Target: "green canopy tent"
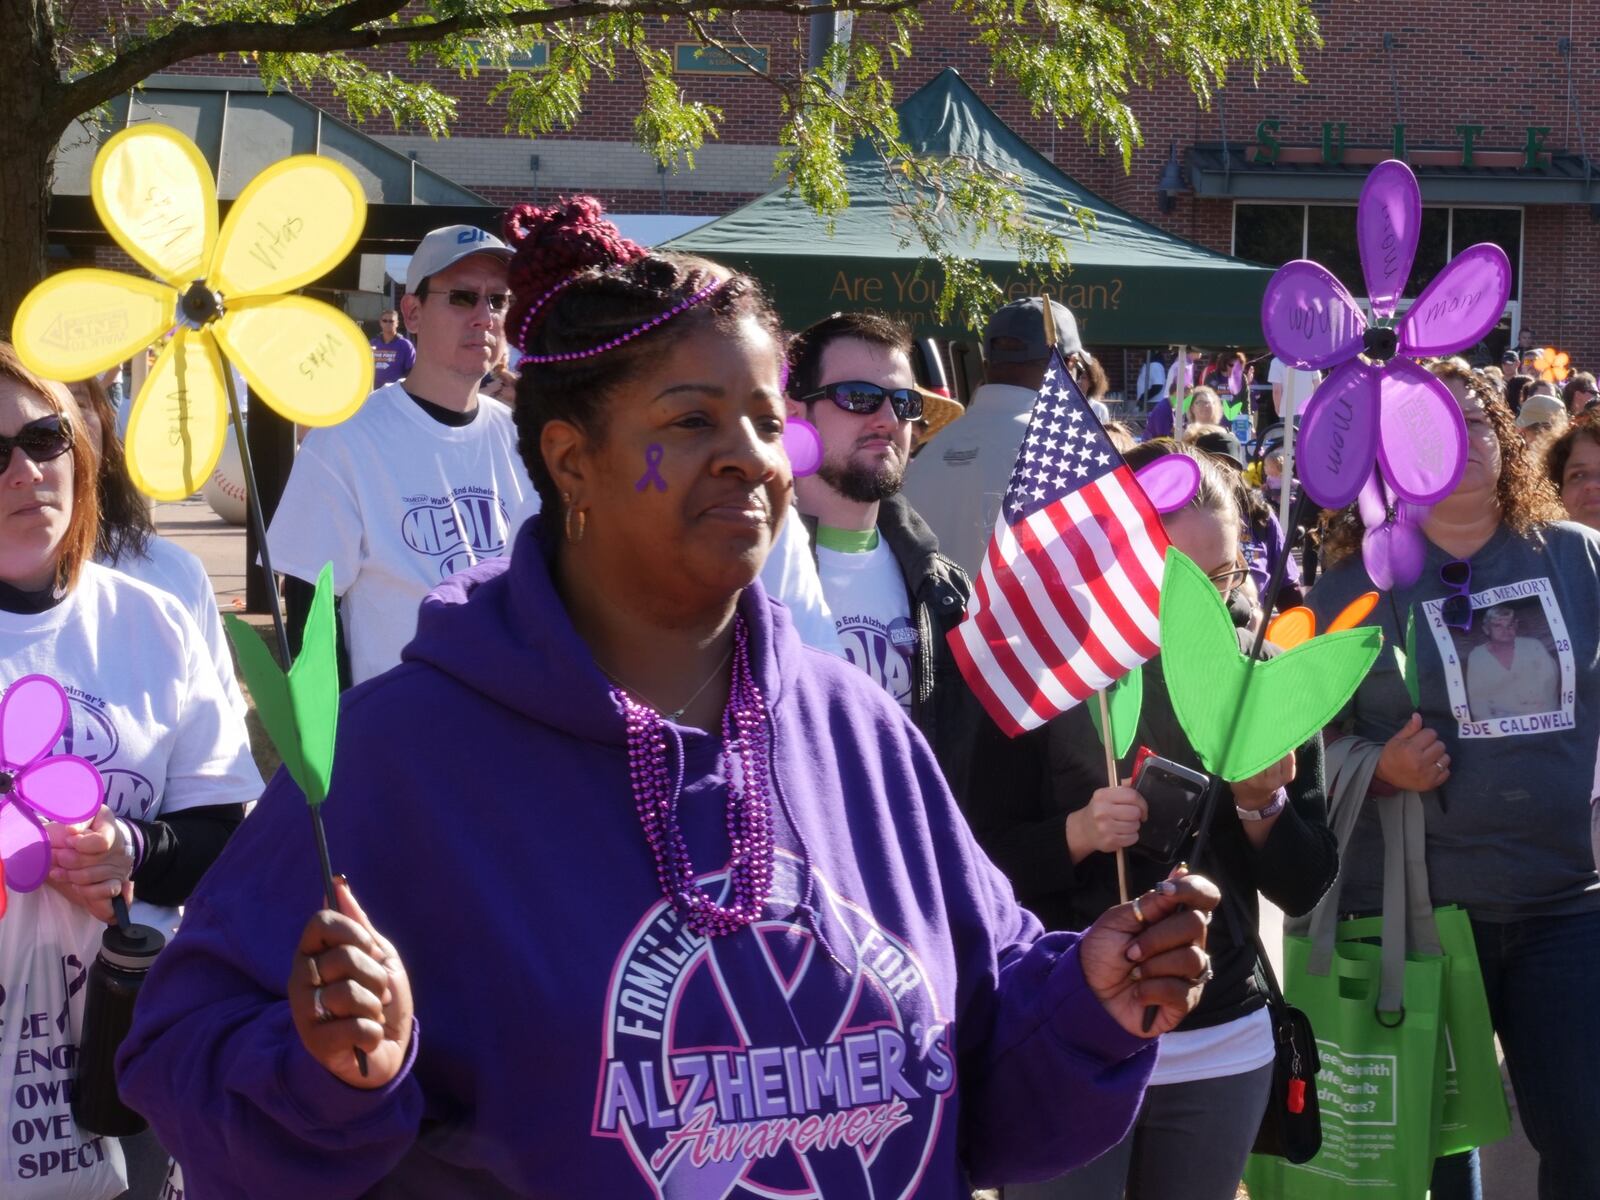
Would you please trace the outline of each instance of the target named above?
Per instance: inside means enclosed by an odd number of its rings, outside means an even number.
[[[1077,316],[1085,342],[1098,346],[1253,345],[1261,341],[1259,306],[1271,271],[1163,232],[1086,190],[1026,143],[983,102],[953,69],[947,68],[898,107],[901,136],[919,156],[965,156],[1014,175],[1030,214],[1067,239],[1071,268],[1042,286]],[[892,211],[901,201],[886,184],[883,164],[870,146],[860,143],[845,160],[851,203],[829,235],[827,222],[788,189],[777,189],[732,213],[667,243],[668,249],[701,254],[750,273],[764,282],[789,328],[800,328],[834,311],[873,309],[897,315],[922,335],[960,336],[964,331],[938,325],[934,310],[940,284],[937,265],[899,243],[909,226]],[[1016,251],[992,237],[970,243],[965,253],[980,259],[1010,300],[1037,293],[1041,282],[1019,270]],[[1085,234],[1063,205],[1088,209],[1095,225]]]

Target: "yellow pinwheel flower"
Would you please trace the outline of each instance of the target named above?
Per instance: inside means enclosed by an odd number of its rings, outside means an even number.
[[[71,270],[47,279],[26,296],[14,324],[15,344],[25,364],[45,378],[81,380],[127,360],[176,327],[136,398],[127,429],[126,457],[132,479],[143,492],[161,501],[192,495],[210,475],[222,449],[228,426],[227,362],[235,364],[256,393],[286,418],[309,427],[335,424],[352,415],[372,388],[373,358],[365,336],[351,320],[327,304],[286,293],[306,285],[344,259],[355,246],[365,221],[365,197],[350,170],[310,154],[288,158],[264,170],[243,189],[218,232],[215,182],[208,165],[192,141],[162,126],[144,125],[113,135],[97,155],[92,174],[92,201],[110,234],[155,280],[99,269]]]

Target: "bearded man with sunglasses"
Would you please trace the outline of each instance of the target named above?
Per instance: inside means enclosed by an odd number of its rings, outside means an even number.
[[[409,264],[401,313],[416,342],[415,362],[405,378],[377,389],[353,418],[339,425],[311,431],[302,445],[267,536],[275,566],[289,577],[289,614],[303,621],[311,586],[325,563],[332,562],[351,682],[360,683],[395,666],[415,630],[419,602],[440,581],[485,559],[505,555],[521,522],[538,511],[538,498],[517,450],[510,408],[478,392],[481,380],[504,348],[510,250],[499,238],[469,225],[436,229],[423,238]]]
[[[791,417],[804,417],[817,428],[824,449],[823,463],[815,475],[796,480],[796,503],[812,539],[824,594],[847,658],[881,684],[902,706],[926,736],[958,797],[965,788],[965,768],[977,719],[976,702],[956,666],[946,636],[963,618],[971,584],[962,569],[939,552],[938,538],[900,493],[923,401],[910,364],[911,338],[904,326],[874,313],[835,314],[797,334],[789,345],[788,409]]]

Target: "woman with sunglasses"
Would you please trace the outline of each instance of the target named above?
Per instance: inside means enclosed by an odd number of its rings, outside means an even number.
[[[120,1065],[122,1088],[172,1142],[195,1194],[241,1196],[882,1197],[964,1200],[972,1184],[1046,1173],[1094,1155],[1127,1127],[1155,1051],[1139,1034],[1146,1002],[1159,1006],[1154,1031],[1170,1029],[1190,1007],[1212,885],[1186,876],[1113,911],[1083,936],[1044,936],[973,843],[928,750],[898,706],[850,665],[800,645],[786,613],[756,582],[790,494],[776,321],[752,282],[698,259],[651,254],[623,240],[588,197],[548,210],[514,209],[511,331],[523,347],[519,443],[546,504],[520,532],[511,556],[458,576],[426,601],[407,663],[347,698],[326,817],[335,862],[351,876],[339,913],[323,911],[301,796],[281,774],[190,907],[183,934],[149,976]]]
[[[33,673],[56,678],[71,698],[68,721],[57,749],[86,758],[98,769],[105,786],[105,803],[89,821],[77,826],[32,823],[14,794],[5,798],[2,848],[9,910],[0,924],[0,962],[18,961],[5,942],[32,937],[41,907],[54,902],[42,891],[23,890],[42,878],[74,907],[78,942],[61,950],[83,965],[93,957],[116,898],[131,902],[132,918],[172,936],[179,908],[243,817],[243,805],[261,792],[242,717],[219,680],[203,635],[173,596],[94,562],[98,533],[98,455],[68,389],[33,376],[7,342],[0,345],[0,690]],[[0,1096],[3,1129],[12,1130],[13,1095]],[[24,981],[0,978],[0,988],[22,996]],[[133,1194],[154,1196],[159,1178]],[[28,1115],[54,1116],[44,1108]]]
[[[1589,841],[1600,719],[1600,537],[1566,520],[1551,484],[1516,432],[1511,413],[1489,381],[1452,359],[1433,367],[1461,407],[1468,433],[1468,462],[1458,487],[1422,521],[1426,559],[1416,583],[1383,596],[1373,615],[1390,645],[1404,645],[1407,622],[1414,617],[1420,702],[1414,712],[1394,656],[1384,653],[1329,736],[1349,740],[1336,748],[1341,759],[1378,756],[1370,797],[1419,792],[1425,812],[1428,879],[1435,905],[1461,905],[1471,916],[1492,1018],[1504,1052],[1524,1128],[1540,1158],[1540,1200],[1600,1194],[1600,1018],[1579,998],[1600,992],[1600,885]],[[1362,525],[1353,509],[1330,519],[1323,555],[1332,566],[1311,591],[1308,602],[1323,623],[1373,586],[1359,554]],[[1376,804],[1367,804],[1346,851],[1341,906],[1360,913],[1380,910],[1383,851]],[[1432,1194],[1441,1200],[1480,1196],[1476,1152],[1438,1161]],[[1508,663],[1557,686],[1515,687],[1520,698],[1506,710]]]
[[[1325,818],[1320,738],[1222,793],[1206,836],[1205,862],[1195,865],[1222,888],[1228,901],[1212,924],[1208,941],[1212,976],[1190,1018],[1164,1039],[1138,1121],[1120,1143],[1094,1162],[1049,1182],[1006,1188],[1007,1200],[1142,1200],[1179,1196],[1194,1200],[1232,1200],[1265,1111],[1274,1053],[1270,1020],[1254,976],[1258,893],[1291,913],[1310,911],[1335,876],[1338,856]],[[1136,891],[1165,875],[1195,847],[1191,833],[1164,858],[1133,850],[1153,816],[1152,830],[1166,826],[1171,815],[1129,786],[1106,787],[1105,755],[1085,704],[1012,741],[988,720],[978,737],[966,806],[978,842],[1010,878],[1019,898],[1050,929],[1083,929],[1119,903],[1116,853],[1125,851],[1129,888]],[[1129,450],[1125,460],[1135,469],[1174,452],[1196,461],[1201,483],[1190,504],[1162,517],[1170,542],[1203,568],[1232,609],[1250,575],[1240,556],[1241,521],[1233,483],[1207,453],[1160,438]],[[1159,657],[1143,666],[1144,699],[1135,745],[1196,771],[1204,771],[1171,710]],[[1240,646],[1248,648],[1248,613],[1239,613]],[[1131,777],[1133,754],[1120,767]]]

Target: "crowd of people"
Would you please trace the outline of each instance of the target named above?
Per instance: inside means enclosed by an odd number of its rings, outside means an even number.
[[[26,939],[34,907],[67,904],[79,917],[85,962],[119,899],[166,935],[117,1058],[118,1093],[152,1128],[123,1142],[131,1197],[160,1196],[173,1158],[191,1196],[963,1196],[994,1186],[1011,1198],[1234,1197],[1273,1082],[1274,1041],[1255,961],[1261,901],[1307,914],[1338,878],[1350,913],[1380,910],[1376,799],[1403,790],[1423,796],[1432,900],[1469,910],[1490,1006],[1547,1200],[1600,1196],[1600,1030],[1582,1002],[1600,969],[1600,881],[1590,832],[1600,721],[1600,439],[1593,375],[1568,380],[1559,429],[1539,389],[1454,359],[1433,365],[1467,421],[1470,461],[1458,489],[1428,514],[1422,577],[1384,597],[1369,620],[1403,643],[1407,613],[1442,613],[1419,637],[1420,700],[1413,706],[1388,655],[1324,733],[1223,792],[1206,825],[1163,854],[1135,853],[1149,811],[1125,757],[1112,780],[1087,706],[1008,739],[975,700],[949,644],[991,556],[990,537],[1052,354],[1059,354],[1131,468],[1174,454],[1195,464],[1195,495],[1161,518],[1168,538],[1212,580],[1247,648],[1263,621],[1303,600],[1325,622],[1371,586],[1353,509],[1302,532],[1277,516],[1293,470],[1267,419],[1242,424],[1256,366],[1237,350],[1146,367],[1121,413],[1066,307],[1034,298],[1002,307],[984,331],[985,379],[962,414],[918,379],[909,331],[879,313],[839,314],[788,332],[754,280],[705,260],[639,248],[581,199],[508,213],[503,237],[461,225],[432,232],[416,247],[398,306],[380,317],[377,388],[353,419],[305,436],[267,536],[292,623],[304,622],[317,573],[331,562],[346,685],[325,819],[339,907],[326,909],[300,791],[283,771],[262,787],[211,589],[195,561],[157,535],[128,477],[104,380],[44,381],[0,343],[0,627],[9,684],[32,672],[58,677],[74,702],[66,749],[91,758],[108,782],[105,806],[88,823],[41,825],[50,886],[12,896],[0,940]],[[1203,769],[1171,707],[1159,656],[1148,664],[1136,746],[1187,769]],[[1378,760],[1354,837],[1342,854],[1329,822],[1345,762]],[[1317,378],[1273,363],[1270,416],[1294,419]],[[1435,1197],[1481,1196],[1475,1153],[1438,1160]],[[804,420],[821,443],[820,467],[797,479],[784,448],[787,425]]]

